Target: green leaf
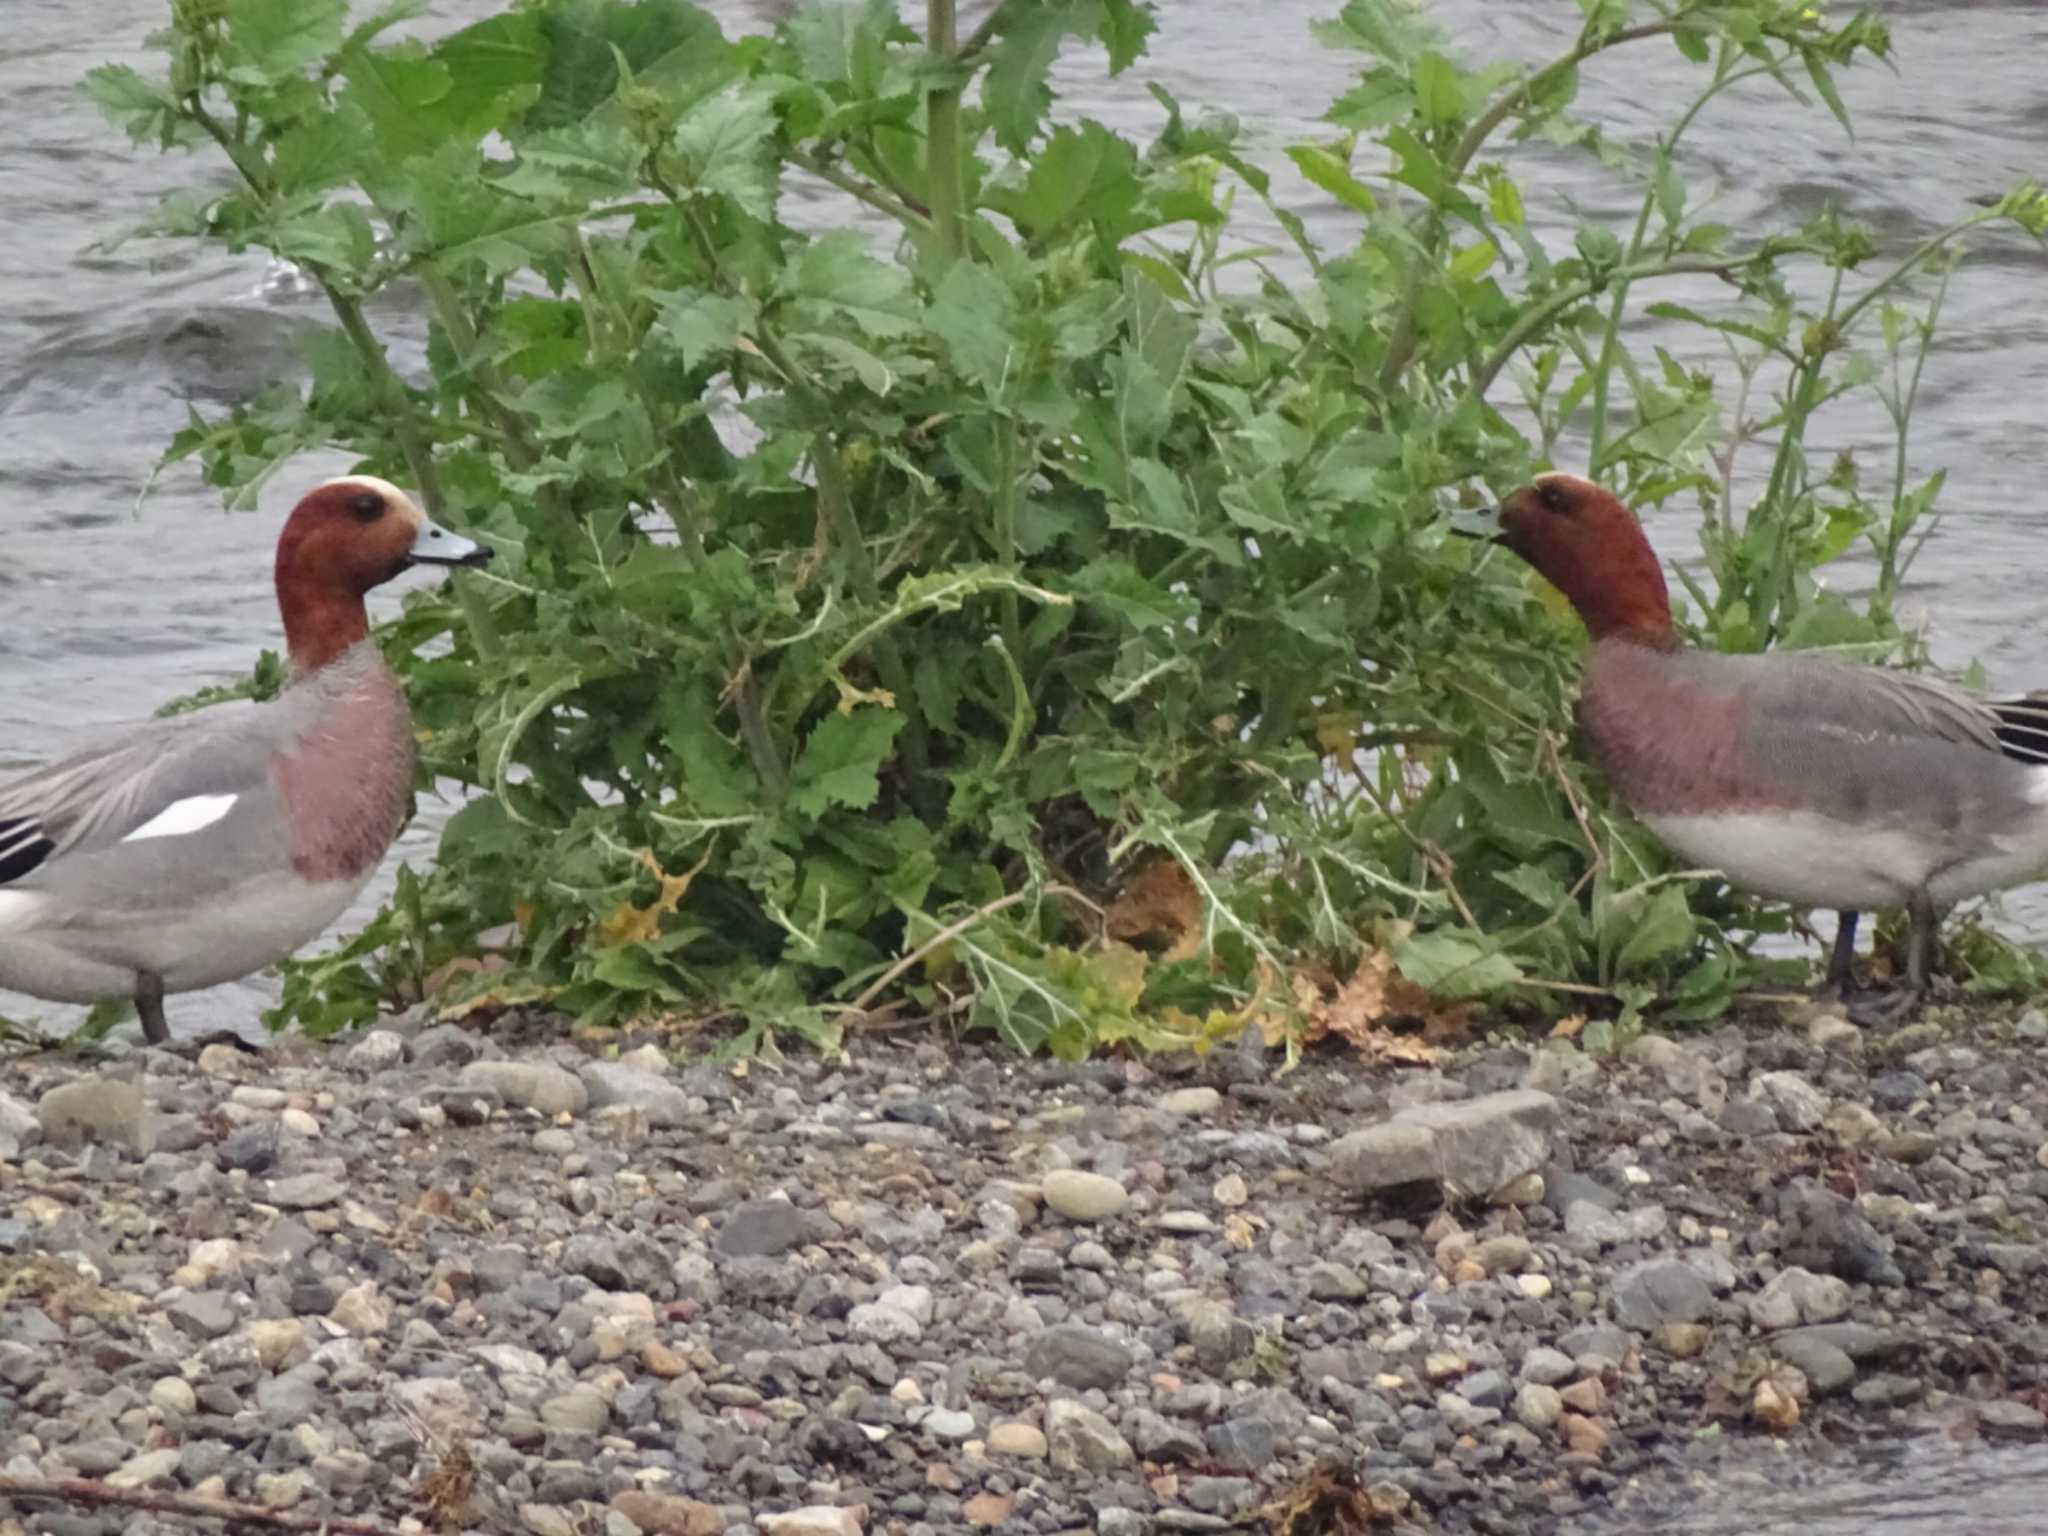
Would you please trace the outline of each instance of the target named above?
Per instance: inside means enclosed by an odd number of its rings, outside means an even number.
[[[880,80],[887,41],[894,35],[908,35],[891,0],[818,0],[800,8],[783,24],[802,61],[806,75],[815,81],[854,83],[863,89],[872,90]]]
[[[1818,49],[1803,48],[1801,54],[1812,84],[1846,134],[1853,140],[1854,131],[1844,103],[1834,83],[1830,66]]]
[[[379,152],[393,160],[405,160],[440,149],[453,126],[448,115],[437,109],[451,93],[453,78],[447,66],[428,56],[424,46],[414,41],[383,50],[353,49],[344,57],[343,68],[350,85],[346,98],[373,126]]]
[[[1441,41],[1440,29],[1421,19],[1417,8],[1408,0],[1349,0],[1335,21],[1315,24],[1315,33],[1326,46],[1368,52],[1393,65],[1411,65],[1423,50]]]
[[[89,71],[80,82],[80,92],[98,108],[107,121],[138,143],[157,136],[175,107],[166,88],[125,65],[101,65]]]
[[[773,86],[758,82],[738,83],[694,104],[678,122],[670,146],[685,164],[685,183],[703,193],[723,194],[756,219],[772,219],[779,185]]]
[[[947,350],[954,367],[992,398],[1023,383],[1017,376],[1022,357],[1016,334],[1016,301],[1010,289],[984,265],[963,261],[950,264],[934,291],[924,319]]]
[[[686,0],[559,0],[540,9],[537,17],[546,54],[540,96],[529,116],[529,126],[542,130],[581,121],[613,96],[619,84],[619,61],[645,84],[691,74],[715,74],[724,68],[732,50],[715,19]]]
[[[890,752],[895,736],[904,724],[904,716],[895,709],[863,707],[849,713],[833,712],[814,725],[793,768],[788,795],[789,806],[801,815],[817,818],[834,806],[863,811],[874,803],[879,793],[879,771]]]
[[[1052,101],[1048,77],[1065,38],[1076,29],[1075,6],[1067,0],[1039,0],[1035,4],[1005,6],[1001,14],[1002,28],[988,54],[988,67],[982,79],[982,100],[998,145],[1021,157],[1037,134]]]
[[[1667,151],[1659,156],[1655,172],[1654,189],[1659,211],[1668,226],[1675,230],[1681,222],[1686,199],[1685,186],[1672,156]]]
[[[1454,999],[1485,997],[1519,983],[1523,972],[1509,956],[1493,950],[1481,936],[1453,929],[1442,929],[1410,935],[1395,946],[1393,953],[1396,966],[1404,977],[1440,997]]]
[[[1416,106],[1424,122],[1432,128],[1444,128],[1458,124],[1464,116],[1459,74],[1455,66],[1439,52],[1426,51],[1416,61],[1413,73]]]
[[[732,350],[740,335],[757,318],[757,307],[745,299],[699,291],[688,291],[649,295],[660,304],[659,330],[679,349],[685,368],[694,369]]]
[[[1319,145],[1302,144],[1288,147],[1287,156],[1310,182],[1336,197],[1338,201],[1358,212],[1371,214],[1377,211],[1378,205],[1371,192],[1352,175],[1347,164]]]
[[[1698,925],[1690,909],[1683,886],[1668,883],[1645,895],[1639,890],[1625,892],[1616,897],[1603,922],[1627,922],[1627,935],[1614,955],[1614,976],[1626,978],[1652,965],[1688,951],[1696,939]]]
[[[763,799],[761,786],[744,753],[717,729],[717,704],[709,689],[684,685],[673,689],[664,704],[663,740],[675,756],[683,802],[693,814],[714,818],[752,815],[761,811]]]
[[[1112,219],[1129,212],[1139,196],[1135,153],[1127,142],[1098,123],[1089,120],[1077,128],[1058,128],[1032,162],[1020,186],[991,188],[987,201],[1012,220],[1026,235],[1038,240],[1055,235],[1081,221]]]
[[[1392,124],[1406,121],[1416,109],[1415,90],[1407,76],[1394,69],[1376,67],[1365,72],[1356,86],[1336,99],[1324,116],[1334,124],[1352,131],[1370,133]]]
[[[1102,0],[1097,35],[1107,50],[1111,77],[1119,75],[1145,52],[1147,42],[1157,28],[1153,5],[1135,0]]]
[[[255,83],[266,83],[301,74],[308,66],[323,61],[342,46],[348,6],[347,0],[226,0],[227,33],[234,65],[231,73],[244,73]]]
[[[784,294],[801,305],[807,321],[814,324],[821,318],[844,320],[871,337],[886,338],[905,335],[916,328],[918,308],[908,273],[899,266],[878,261],[868,254],[866,238],[853,230],[835,230],[804,246],[787,274]]]

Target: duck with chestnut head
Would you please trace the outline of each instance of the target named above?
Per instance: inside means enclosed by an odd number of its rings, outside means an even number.
[[[1665,580],[1637,519],[1611,492],[1576,475],[1547,474],[1518,489],[1463,532],[1478,533],[1516,552],[1567,596],[1590,634],[1577,718],[1604,772],[1634,815],[1688,862],[1717,869],[1736,887],[1762,897],[1842,912],[1827,985],[1847,995],[1858,911],[1904,907],[1911,923],[1906,979],[1892,999],[1853,1010],[1868,1023],[1903,1017],[1929,988],[1937,921],[1956,902],[2048,874],[2048,710],[2037,700],[1986,701],[1930,678],[1795,653],[1723,654],[1687,646],[1674,628]]]
[[[167,1040],[164,994],[211,987],[273,965],[321,933],[343,912],[373,873],[409,813],[416,748],[405,694],[370,637],[364,594],[414,565],[479,566],[492,552],[431,523],[403,490],[360,474],[324,483],[299,501],[281,530],[273,573],[292,675],[279,696],[265,704],[211,709],[134,728],[0,786],[0,988],[62,1003],[130,995],[151,1043]]]

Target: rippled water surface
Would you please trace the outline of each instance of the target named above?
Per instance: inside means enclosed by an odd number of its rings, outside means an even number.
[[[259,259],[143,242],[94,253],[91,242],[139,218],[186,167],[128,147],[74,95],[77,76],[107,59],[151,67],[140,41],[164,16],[165,0],[6,0],[0,83],[0,615],[0,772],[36,763],[192,687],[238,675],[277,632],[267,570],[278,519],[300,487],[341,465],[310,462],[281,474],[257,515],[229,515],[187,469],[166,474],[137,508],[152,462],[193,401],[211,405],[258,388],[286,365],[292,331],[323,318],[306,296]],[[2048,173],[2041,132],[2048,123],[2048,6],[2029,0],[1893,0],[1900,73],[1862,70],[1844,84],[1859,136],[1852,146],[1826,117],[1753,85],[1709,110],[1692,136],[1688,181],[1738,231],[1803,217],[1833,199],[1901,249],[2022,175]],[[1925,612],[1939,661],[1981,659],[1996,687],[2047,686],[2048,446],[2048,260],[2024,238],[1985,236],[1954,286],[1911,445],[1918,471],[1949,467],[1948,517],[1916,568],[1907,610]],[[1305,27],[1337,0],[1267,0],[1260,6],[1166,0],[1152,58],[1112,87],[1088,58],[1064,64],[1069,109],[1148,135],[1161,117],[1142,84],[1157,79],[1193,109],[1227,108],[1280,142],[1316,131],[1316,114],[1347,82],[1347,61],[1312,44]],[[1833,1463],[1796,1491],[1760,1466],[1768,1494],[1721,1488],[1701,1513],[1644,1527],[1685,1532],[1993,1533],[2048,1530],[2048,1460],[2036,1453],[1914,1450],[1886,1462]],[[1433,7],[1467,55],[1547,59],[1573,34],[1579,12],[1568,0],[1443,0]],[[1654,44],[1593,68],[1580,107],[1623,133],[1645,134],[1666,121],[1692,78],[1673,50]],[[1527,162],[1532,209],[1561,238],[1570,208],[1622,222],[1634,201],[1573,160]],[[275,988],[262,979],[171,1002],[176,1027],[246,1026]],[[1876,407],[1829,417],[1815,451],[1885,443]],[[1302,215],[1340,238],[1342,212],[1290,178]],[[1667,556],[1691,557],[1692,531],[1673,513],[1654,529]],[[414,316],[376,316],[403,356],[421,343]],[[2048,906],[2030,893],[2007,904],[2022,927],[2048,932]],[[460,23],[493,9],[485,0],[440,0],[437,25]],[[408,833],[404,855],[429,854],[435,817]],[[715,6],[735,28],[759,25],[759,14],[729,1]],[[1695,337],[1680,337],[1688,357],[1714,357]],[[808,216],[829,223],[842,210],[820,201]]]

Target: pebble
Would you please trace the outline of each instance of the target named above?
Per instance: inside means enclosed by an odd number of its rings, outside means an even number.
[[[1024,1459],[1043,1459],[1048,1453],[1047,1436],[1036,1426],[1019,1421],[1005,1421],[993,1425],[988,1433],[987,1444],[990,1451],[996,1454]]]
[[[591,1102],[586,1083],[561,1068],[542,1062],[480,1060],[464,1066],[457,1079],[459,1086],[486,1089],[495,1093],[504,1104],[533,1109],[545,1115],[581,1115]]]
[[[51,1088],[37,1101],[36,1116],[43,1140],[55,1148],[74,1148],[91,1144],[118,1148],[143,1157],[155,1144],[150,1112],[142,1088],[135,1083],[116,1079],[88,1078]]]
[[[1059,1214],[1076,1222],[1098,1222],[1119,1214],[1128,1205],[1129,1197],[1123,1184],[1108,1175],[1076,1169],[1059,1169],[1046,1174],[1041,1182],[1041,1194],[1046,1205]]]

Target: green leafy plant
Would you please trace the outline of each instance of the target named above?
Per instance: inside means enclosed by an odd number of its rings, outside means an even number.
[[[1701,106],[1738,81],[1765,77],[1842,115],[1833,73],[1890,45],[1882,23],[1779,0],[1589,0],[1572,50],[1541,69],[1470,63],[1411,5],[1354,0],[1319,33],[1361,61],[1322,141],[1287,146],[1287,169],[1349,212],[1340,247],[1317,242],[1233,120],[1188,117],[1164,91],[1149,143],[1051,114],[1050,64],[1075,39],[1099,41],[1114,74],[1140,59],[1155,19],[1138,0],[1004,0],[965,38],[940,0],[919,33],[885,0],[805,4],[764,35],[732,38],[686,0],[528,0],[458,32],[402,36],[425,7],[398,0],[353,23],[345,0],[171,0],[158,74],[102,67],[84,88],[135,141],[204,157],[140,233],[271,252],[308,273],[335,319],[306,349],[306,371],[174,441],[236,505],[305,449],[340,446],[499,548],[497,564],[412,601],[385,639],[413,694],[430,771],[470,786],[429,872],[338,954],[291,968],[283,1015],[332,1029],[422,990],[491,935],[497,952],[441,990],[455,1008],[544,1002],[585,1020],[729,1018],[756,1047],[789,1033],[824,1044],[876,1008],[940,1014],[1029,1050],[1191,1042],[1301,1012],[1300,974],[1338,979],[1374,947],[1435,997],[1560,1003],[1586,990],[1679,1014],[1712,1014],[1761,970],[1744,945],[1788,920],[1676,869],[1587,782],[1566,744],[1577,630],[1524,574],[1443,537],[1443,508],[1568,454],[1644,502],[1697,496],[1709,582],[1691,595],[1714,644],[1827,644],[1906,655],[1890,605],[1931,516],[1939,481],[1864,495],[1852,467],[1808,468],[1808,423],[1849,390],[1885,391],[1902,442],[1949,258],[1967,229],[2000,218],[2040,231],[2048,208],[2030,187],[1966,217],[1875,279],[1871,238],[1831,214],[1800,228],[1739,237],[1693,205],[1679,152]],[[1621,144],[1571,112],[1580,66],[1622,48],[1675,47],[1703,71],[1699,94],[1653,145]],[[1586,224],[1562,253],[1531,233],[1515,144],[1566,146],[1642,193],[1631,233]],[[1725,410],[1714,377],[1629,347],[1624,321],[1648,309],[1726,337],[1738,394]],[[1862,611],[1820,591],[1813,571],[1862,539],[1876,546],[1883,576]],[[431,318],[425,366],[401,372],[372,320],[394,304]],[[788,194],[799,181],[837,189],[865,222],[818,233]],[[1704,272],[1725,280],[1727,304],[1700,312],[1656,304],[1660,279]],[[1773,455],[1765,494],[1738,510],[1733,460],[1750,443]],[[1245,200],[1288,232],[1280,254],[1233,235]],[[1792,269],[1825,274],[1825,303],[1802,300]]]

